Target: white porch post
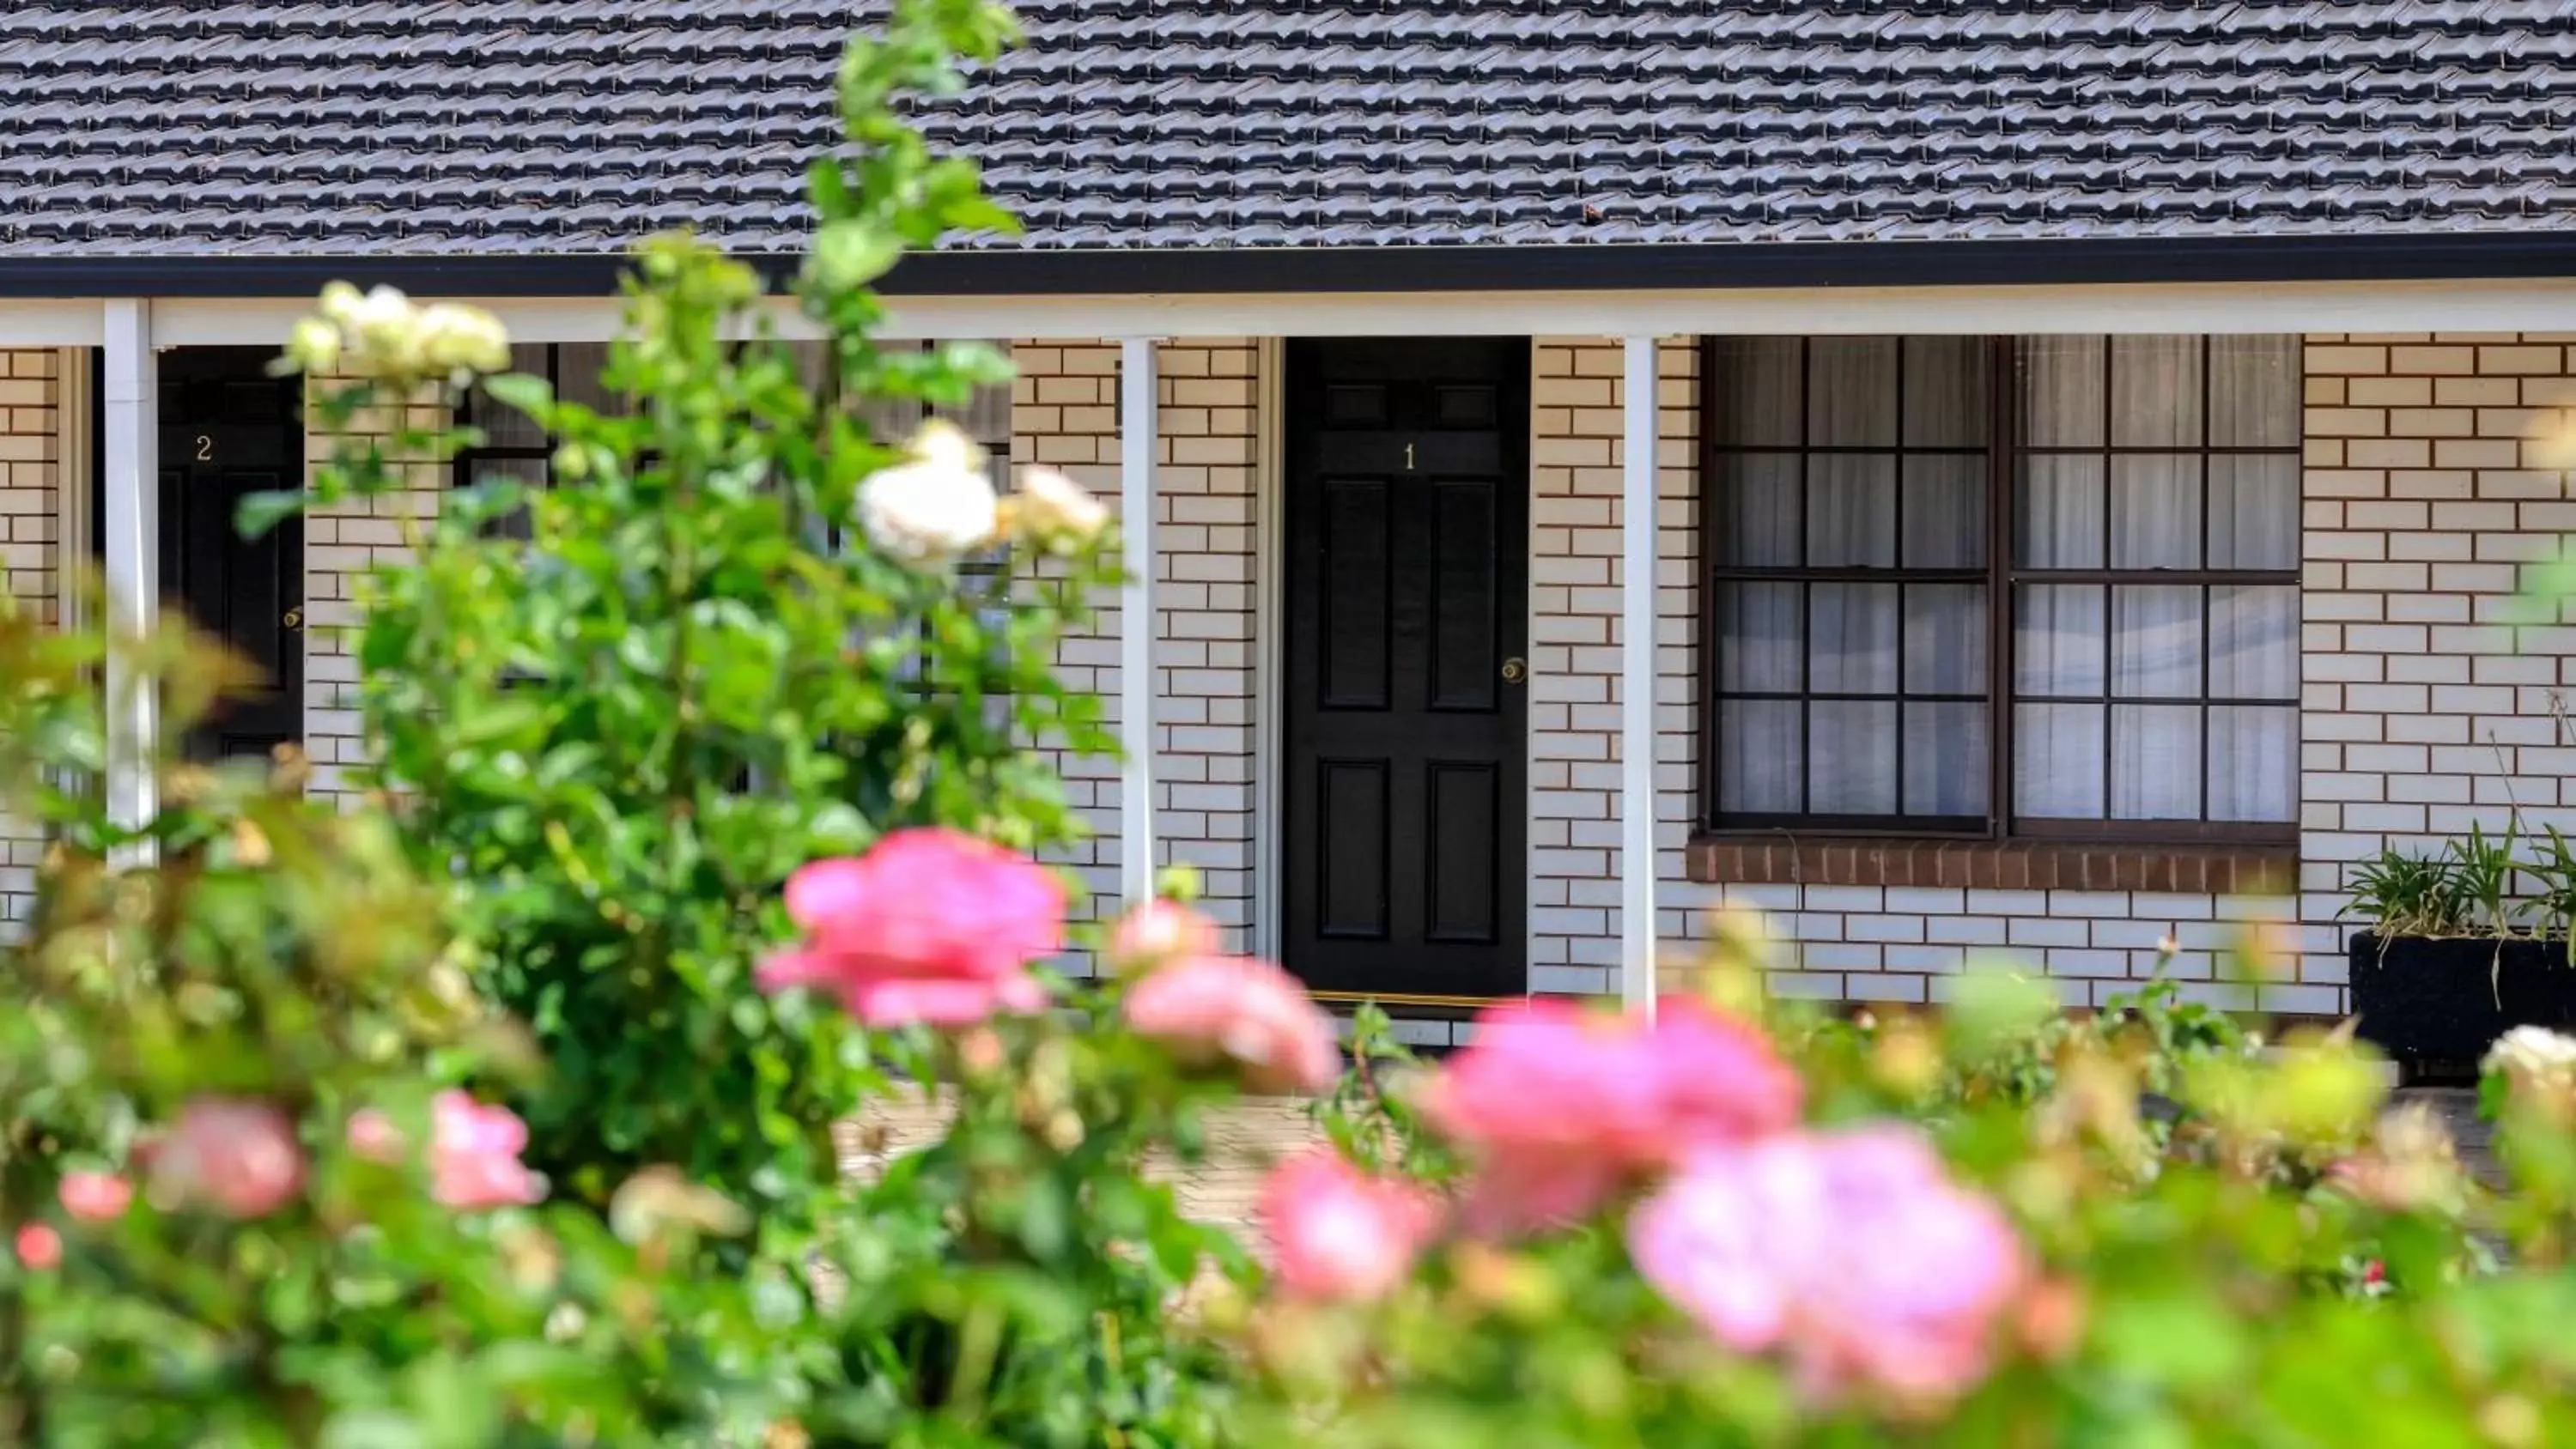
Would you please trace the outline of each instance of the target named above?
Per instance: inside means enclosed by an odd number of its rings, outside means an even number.
[[[1123,338],[1121,364],[1121,524],[1127,580],[1121,591],[1120,672],[1121,742],[1125,759],[1121,779],[1121,883],[1126,901],[1132,905],[1150,898],[1154,890],[1153,717],[1154,576],[1156,572],[1153,471],[1158,442],[1156,358],[1153,338]]]
[[[104,554],[105,620],[110,640],[130,639],[150,629],[159,611],[159,567],[157,362],[153,348],[151,303],[121,298],[104,303],[101,470],[104,498],[100,527]],[[137,676],[131,660],[121,651],[110,654],[105,683],[108,714],[107,807],[112,824],[137,828],[152,819],[158,803],[151,755],[157,735],[157,692]]]
[[[1656,338],[1631,335],[1624,339],[1624,381],[1621,777],[1621,923],[1620,992],[1624,1007],[1653,1016],[1656,990],[1655,672],[1658,385]]]

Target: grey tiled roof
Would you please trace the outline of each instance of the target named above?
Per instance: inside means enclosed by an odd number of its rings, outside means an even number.
[[[2033,0],[1026,0],[1030,44],[930,116],[939,138],[983,157],[991,183],[1041,248],[2036,239],[2548,230],[2576,221],[2576,0],[2371,0],[2193,4]],[[827,88],[839,42],[861,0],[316,0],[258,3],[13,0],[0,24],[0,255],[591,253],[682,221],[746,252],[791,248],[802,230],[801,165],[831,134]]]

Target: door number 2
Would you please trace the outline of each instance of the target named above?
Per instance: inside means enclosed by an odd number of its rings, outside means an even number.
[[[192,461],[209,462],[213,460],[213,441],[209,435],[198,435],[195,440],[195,449]]]

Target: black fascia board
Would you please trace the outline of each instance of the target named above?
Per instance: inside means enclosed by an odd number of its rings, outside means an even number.
[[[2554,232],[2365,233],[2356,235],[2040,239],[2036,240],[1184,249],[961,249],[912,255],[884,280],[889,295],[927,296],[1599,291],[1908,286],[2535,279],[2576,276],[2576,228]],[[622,255],[165,257],[9,256],[0,252],[0,298],[308,296],[329,280],[391,284],[426,296],[596,296],[614,290],[628,260]],[[772,254],[744,258],[777,285],[793,274],[796,258]]]

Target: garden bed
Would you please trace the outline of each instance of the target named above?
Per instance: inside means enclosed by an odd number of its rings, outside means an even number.
[[[2379,1046],[2419,1076],[2471,1074],[2494,1040],[2515,1026],[2534,1025],[2564,1029],[2576,1024],[2576,970],[2571,968],[2564,938],[2387,936],[2365,931],[2349,942],[2349,985],[2360,1036]]]

